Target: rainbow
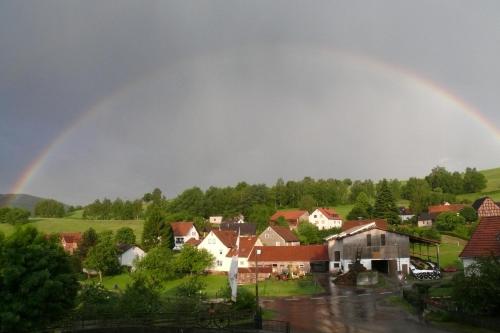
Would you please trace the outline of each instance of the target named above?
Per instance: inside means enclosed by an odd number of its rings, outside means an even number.
[[[410,80],[414,85],[426,88],[455,106],[484,127],[487,130],[498,140],[500,140],[500,129],[486,117],[476,108],[465,101],[448,90],[427,78],[407,68],[392,64],[386,63],[377,59],[334,49],[328,49],[316,48],[315,50],[321,53],[325,52],[329,55],[347,57],[349,60],[359,64],[372,67],[394,75],[399,75],[401,79]],[[52,150],[66,140],[74,130],[81,124],[104,110],[106,105],[116,99],[130,87],[143,80],[163,71],[155,71],[141,76],[129,82],[115,90],[112,94],[97,101],[88,111],[84,112],[65,128],[33,159],[29,165],[25,167],[18,178],[11,187],[9,193],[21,193],[29,182],[43,166],[48,159]],[[308,52],[314,52],[314,50],[308,50]]]

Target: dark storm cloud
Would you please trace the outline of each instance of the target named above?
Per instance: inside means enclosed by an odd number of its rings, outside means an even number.
[[[355,65],[347,73],[338,68],[327,76],[322,76],[326,63],[301,72],[299,62],[314,62],[316,49],[340,50],[404,67],[438,83],[477,107],[493,123],[500,127],[500,96],[497,92],[500,81],[500,22],[497,18],[500,8],[497,2],[434,2],[404,3],[400,1],[327,2],[253,1],[170,2],[104,1],[69,2],[65,1],[2,1],[0,5],[0,192],[7,192],[24,167],[73,120],[108,96],[125,89],[136,98],[120,105],[121,111],[109,111],[124,120],[123,126],[114,126],[118,122],[86,125],[95,135],[86,142],[78,142],[78,135],[69,138],[69,145],[51,159],[64,161],[64,168],[51,163],[55,175],[40,172],[27,190],[76,202],[107,194],[135,196],[157,184],[164,184],[172,194],[190,185],[227,184],[246,177],[253,181],[271,181],[278,176],[368,177],[420,175],[441,161],[454,168],[464,165],[497,166],[500,157],[460,152],[459,145],[488,141],[484,152],[495,151],[495,138],[481,133],[467,133],[468,138],[462,142],[451,133],[434,145],[456,140],[422,162],[419,157],[411,170],[404,164],[367,163],[366,157],[377,158],[368,151],[362,157],[355,152],[376,133],[390,132],[392,124],[384,119],[388,114],[357,102],[351,104],[348,98],[370,97],[370,86],[356,85]],[[67,154],[83,146],[88,150],[77,160],[86,170],[85,158],[90,159],[98,172],[89,172],[87,182],[95,180],[95,188],[85,187],[75,195],[67,185],[75,171]],[[335,153],[349,160],[341,162],[331,158],[322,163],[313,162],[297,168],[282,163],[296,164],[302,157],[312,159],[339,140]],[[130,167],[119,169],[111,162],[98,165],[96,144],[119,152],[119,160]],[[424,139],[416,136],[380,141],[391,144],[386,149],[400,151]],[[154,137],[157,141],[165,140],[165,151],[153,154],[143,148],[151,143],[151,131],[169,131]],[[176,73],[175,81],[161,76],[161,90],[144,79],[159,72]],[[272,131],[295,131],[306,135],[292,139]],[[301,59],[287,57],[287,47],[298,47]],[[122,180],[131,175],[138,182],[130,187]],[[456,149],[450,162],[441,152]],[[155,165],[131,163],[138,159],[154,161]],[[340,108],[331,111],[321,100],[326,100]],[[364,133],[349,127],[360,123]],[[329,136],[317,135],[331,129],[335,133]],[[432,141],[421,144],[423,154]],[[388,97],[399,88],[387,88]],[[371,76],[371,83],[386,84]],[[210,134],[210,140],[203,140],[201,133]],[[149,114],[147,122],[139,113]],[[106,179],[99,174],[115,174]],[[293,64],[282,63],[282,59],[289,59]],[[215,66],[216,72],[202,66]],[[235,165],[231,171],[223,165]],[[129,129],[130,121],[138,125]],[[401,119],[397,126],[406,126]],[[200,172],[199,164],[207,165]],[[329,88],[339,92],[331,95]],[[468,126],[460,121],[456,126]],[[379,112],[378,117],[367,113]]]

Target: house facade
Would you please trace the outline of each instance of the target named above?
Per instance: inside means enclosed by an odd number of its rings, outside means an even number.
[[[209,223],[214,224],[220,224],[222,222],[223,218],[223,216],[210,216],[209,219]]]
[[[133,246],[125,246],[120,248],[121,255],[120,253],[119,257],[119,261],[121,266],[125,266],[130,267],[133,271],[134,267],[134,264],[136,259],[142,259],[146,254],[141,248],[131,245]]]
[[[281,226],[270,226],[264,230],[259,236],[261,243],[265,246],[297,246],[301,244],[298,238],[289,228]]]
[[[236,232],[228,230],[220,230],[214,229],[208,233],[208,234],[201,242],[198,246],[198,249],[204,249],[208,251],[215,259],[213,265],[209,269],[210,271],[217,272],[228,272],[230,266],[231,260],[231,256],[228,256],[230,250],[236,247],[236,243],[238,236]]]
[[[255,246],[250,255],[249,260],[250,267],[256,267],[256,260],[259,268],[264,267],[271,267],[273,273],[277,274],[284,273],[291,273],[297,275],[303,275],[312,271],[321,271],[328,268],[328,264],[329,258],[328,253],[328,249],[326,245],[308,245],[304,246],[283,247],[281,246]]]
[[[433,220],[430,214],[429,213],[423,212],[418,216],[417,225],[419,227],[432,227],[433,223]]]
[[[271,219],[271,224],[276,224],[280,218],[283,218],[288,224],[290,229],[293,230],[297,228],[299,223],[304,222],[308,222],[309,217],[309,213],[307,211],[303,210],[291,210],[287,211],[278,211],[271,216],[270,221]]]
[[[487,197],[483,197],[475,201],[472,205],[472,207],[476,210],[478,217],[500,216],[500,208],[491,198]]]
[[[194,226],[193,222],[172,222],[171,225],[174,237],[174,250],[178,250],[182,249],[183,245],[191,238],[198,240],[200,237],[198,232]]]
[[[384,273],[393,274],[400,271],[407,274],[409,270],[410,261],[409,246],[409,236],[389,231],[383,227],[373,222],[365,225],[353,227],[339,234],[330,236],[326,239],[328,243],[328,250],[330,261],[330,271],[335,273],[340,272],[346,272],[350,270],[350,266],[359,258],[362,265],[369,270],[376,270]]]
[[[342,227],[342,220],[338,214],[333,209],[325,208],[317,208],[314,212],[309,215],[309,222],[317,227],[321,230],[323,229],[340,228]]]
[[[78,249],[78,245],[82,238],[82,234],[78,232],[74,233],[60,233],[60,241],[62,246],[64,250],[70,254],[72,254]]]
[[[263,245],[260,240],[257,236],[253,235],[254,236],[240,236],[235,246],[227,253],[226,257],[231,260],[233,256],[238,255],[238,268],[246,268],[250,267],[249,262],[249,257],[254,246],[261,246]]]
[[[244,222],[245,223],[231,222],[222,222],[219,227],[220,230],[229,230],[237,232],[240,235],[256,235],[256,231],[257,227],[256,225],[257,224]]]
[[[489,216],[485,217],[481,217],[475,231],[459,256],[463,264],[465,272],[467,272],[467,268],[471,265],[477,262],[477,259],[491,256],[500,258],[500,216]]]
[[[409,208],[404,207],[400,207],[398,208],[399,212],[399,216],[401,220],[402,221],[404,222],[409,220],[415,216]]]

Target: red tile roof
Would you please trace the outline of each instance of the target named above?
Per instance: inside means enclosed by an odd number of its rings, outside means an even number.
[[[466,206],[462,204],[442,204],[444,205],[439,205],[429,206],[427,211],[431,214],[438,214],[444,212],[458,212]]]
[[[328,248],[326,245],[308,245],[304,246],[270,246],[254,247],[249,258],[250,261],[255,261],[255,253],[256,249],[262,250],[258,257],[258,262],[272,262],[283,261],[288,262],[299,261],[303,262],[322,261],[329,261]]]
[[[354,220],[344,221],[341,228],[343,232],[344,231],[357,227],[361,226],[375,222],[376,226],[381,229],[383,230],[387,230],[388,229],[388,225],[386,220],[384,219],[366,219],[364,220]]]
[[[236,232],[231,230],[222,230],[214,229],[210,232],[213,232],[216,236],[226,247],[231,248],[235,247],[237,238],[238,237]]]
[[[257,236],[240,236],[239,245],[239,251],[238,256],[247,258],[251,252],[258,238]],[[235,247],[228,252],[227,257],[231,257],[236,254],[237,250]]]
[[[191,222],[172,222],[171,225],[174,236],[180,237],[185,236],[187,236],[189,232],[193,226],[193,223]]]
[[[290,230],[290,228],[282,226],[271,226],[272,229],[286,241],[284,242],[299,242],[299,240],[297,236]]]
[[[484,217],[480,218],[479,224],[461,253],[458,257],[465,258],[484,257],[492,255],[500,257],[500,216],[492,216],[490,217]]]
[[[318,208],[319,211],[326,217],[330,220],[336,219],[340,219],[340,217],[338,213],[332,208],[333,209],[327,208]]]
[[[283,217],[286,221],[291,221],[295,222],[301,217],[305,214],[308,214],[308,212],[304,210],[289,210],[287,211],[278,211],[271,216],[271,221],[277,221],[279,217]]]
[[[194,238],[190,238],[183,244],[189,244],[196,247],[198,245],[202,242],[202,239],[197,240]]]
[[[77,232],[73,233],[60,233],[60,237],[67,243],[79,243],[82,238],[82,234],[80,232]]]

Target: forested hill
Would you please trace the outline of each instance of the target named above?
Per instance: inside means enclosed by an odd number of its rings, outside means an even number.
[[[47,199],[44,198],[26,194],[0,194],[0,207],[4,207],[6,206],[26,209],[27,210],[33,213],[36,205],[39,201]]]

